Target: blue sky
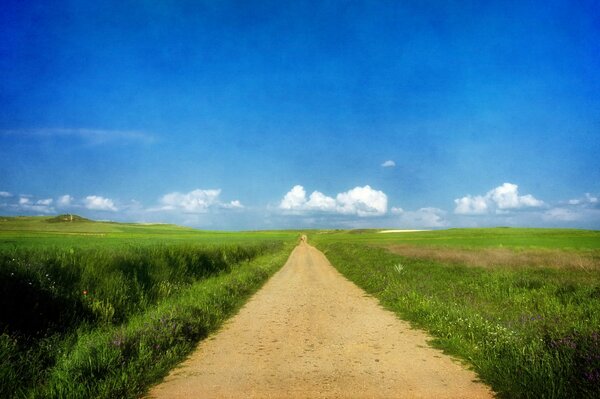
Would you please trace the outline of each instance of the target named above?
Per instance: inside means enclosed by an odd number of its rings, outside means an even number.
[[[95,218],[125,221],[171,222],[212,229],[249,229],[306,227],[370,227],[425,228],[502,225],[600,228],[600,18],[600,6],[594,1],[406,1],[335,1],[301,2],[262,1],[92,2],[82,1],[4,2],[0,19],[0,214],[47,214],[72,212]]]

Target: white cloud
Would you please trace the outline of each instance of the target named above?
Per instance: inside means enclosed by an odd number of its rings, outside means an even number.
[[[544,202],[535,198],[531,194],[523,195],[519,195],[518,189],[518,185],[510,183],[506,183],[493,189],[483,196],[479,195],[475,196],[468,195],[464,197],[454,200],[456,206],[454,211],[456,214],[475,215],[485,214],[493,210],[497,213],[504,213],[507,211],[527,207],[540,207],[544,205]]]
[[[63,195],[59,197],[57,201],[57,205],[60,207],[67,207],[71,205],[74,199],[72,196],[68,195]]]
[[[207,211],[209,207],[218,203],[218,198],[220,194],[221,190],[218,189],[214,190],[205,190],[197,189],[187,193],[183,193],[175,192],[164,195],[161,200],[165,210],[181,209],[186,212],[193,213],[203,213]]]
[[[411,227],[429,227],[427,228],[436,227],[443,227],[449,225],[445,218],[446,212],[442,209],[431,207],[425,207],[414,211],[403,211],[400,215],[400,221],[402,226]]]
[[[11,196],[13,195],[9,192],[4,191],[0,191],[0,197],[5,198],[13,197]]]
[[[595,196],[589,193],[585,193],[585,197],[577,199],[572,199],[568,201],[567,202],[568,205],[580,205],[584,206],[589,205],[593,205],[598,204],[598,198]]]
[[[321,211],[326,212],[335,212],[337,204],[336,205],[336,200],[321,193],[322,192],[314,191],[310,196],[308,201],[306,205],[308,209]]]
[[[356,214],[359,216],[376,216],[385,214],[387,211],[387,195],[381,191],[372,189],[369,185],[362,187],[356,187],[344,193],[337,194],[336,201],[338,205],[339,212],[344,213]]]
[[[296,185],[284,196],[279,205],[280,209],[297,213],[324,212],[351,215],[356,215],[362,217],[384,215],[387,211],[387,195],[381,191],[372,189],[370,186],[356,187],[348,191],[337,194],[336,198],[329,197],[318,191],[314,191],[307,200],[306,192],[302,186]]]
[[[84,201],[84,206],[88,209],[92,210],[109,211],[116,211],[118,210],[113,201],[110,199],[99,196],[91,195],[93,196],[87,196]]]
[[[42,199],[36,200],[30,195],[21,194],[18,199],[14,199],[11,203],[4,203],[0,204],[0,207],[8,209],[12,212],[17,213],[26,213],[49,214],[55,211],[52,206],[53,200],[48,198],[49,199]]]
[[[225,209],[240,209],[244,208],[244,207],[239,200],[235,200],[231,201],[229,203],[221,204],[221,207]]]
[[[589,224],[595,228],[597,228],[600,218],[600,204],[597,196],[586,192],[583,197],[561,202],[555,207],[550,209],[543,213],[542,219],[547,222],[562,222],[566,223],[571,222],[575,222]]]
[[[544,212],[542,218],[546,221],[553,221],[568,222],[577,221],[581,219],[581,215],[573,210],[564,208],[554,208]]]
[[[234,200],[227,203],[221,202],[219,198],[221,191],[220,189],[197,189],[186,193],[173,192],[165,195],[160,199],[162,206],[156,210],[179,211],[192,214],[199,213],[207,213],[211,208],[234,209],[244,208],[240,201]]]
[[[487,213],[488,209],[487,201],[485,197],[479,196],[472,197],[470,194],[464,197],[459,199],[455,199],[454,201],[456,204],[455,213],[460,214],[482,214]]]
[[[279,208],[284,210],[295,211],[311,211],[332,212],[336,212],[337,204],[335,198],[329,197],[318,191],[314,191],[307,200],[305,189],[301,185],[296,185],[286,194],[280,203]]]
[[[301,208],[306,204],[306,193],[303,187],[299,185],[296,185],[286,194],[280,203],[279,208],[286,210],[291,210]]]
[[[538,207],[543,205],[542,201],[536,199],[531,195],[518,196],[518,188],[517,184],[505,183],[501,186],[497,187],[489,192],[486,196],[496,203],[497,207],[500,209],[514,209],[524,207]]]
[[[391,214],[396,215],[400,215],[404,213],[404,210],[402,208],[398,207],[392,207],[391,210]]]
[[[387,160],[381,164],[381,167],[388,168],[392,168],[396,166],[396,163],[392,160]]]

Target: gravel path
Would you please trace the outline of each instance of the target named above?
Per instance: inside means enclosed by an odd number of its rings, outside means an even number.
[[[323,254],[303,240],[294,250],[284,267],[218,332],[201,343],[195,352],[149,393],[150,398],[488,398],[494,396],[488,387],[476,381],[477,377],[458,362],[427,345],[428,336],[420,331],[411,329],[409,325],[378,305],[377,301],[345,278],[331,266]]]

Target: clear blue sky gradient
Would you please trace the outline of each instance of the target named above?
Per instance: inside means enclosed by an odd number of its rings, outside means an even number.
[[[310,225],[305,216],[277,215],[277,203],[296,183],[331,196],[366,184],[387,194],[389,205],[411,211],[431,206],[447,212],[448,226],[503,224],[503,215],[459,217],[453,213],[456,199],[468,195],[481,195],[506,182],[518,184],[520,194],[529,194],[545,202],[544,213],[572,199],[600,193],[600,6],[597,1],[326,1],[304,2],[260,1],[156,1],[4,1],[0,18],[0,191],[43,198],[101,196],[123,204],[133,200],[150,209],[167,193],[219,188],[223,202],[239,199],[246,209],[195,218],[115,212],[105,217],[124,220],[161,219],[214,228],[259,228]],[[401,225],[390,215],[383,220],[319,215],[322,226]],[[597,209],[583,217],[563,224],[600,229]],[[508,224],[563,225],[527,214],[520,221],[517,213]],[[385,160],[395,160],[394,168],[380,167]],[[0,213],[20,213],[6,204]]]

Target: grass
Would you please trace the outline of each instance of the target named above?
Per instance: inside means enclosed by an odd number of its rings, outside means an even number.
[[[0,217],[0,252],[8,249],[39,248],[102,248],[132,246],[139,247],[149,247],[159,244],[192,243],[217,244],[233,243],[238,244],[269,240],[276,241],[295,240],[299,233],[295,231],[224,232],[216,231],[203,231],[174,225],[162,224],[143,224],[104,222],[83,220],[56,222],[53,217]]]
[[[405,245],[388,245],[387,247],[390,251],[406,257],[421,259],[427,259],[441,262],[467,265],[481,267],[509,267],[520,268],[525,265],[561,269],[577,269],[589,271],[600,271],[600,250],[590,250],[568,251],[557,249],[540,248],[533,249],[491,248],[474,248],[470,249],[456,248],[441,248]]]
[[[567,251],[592,250],[600,250],[600,231],[569,229],[515,228],[484,228],[482,229],[459,229],[437,230],[407,233],[390,233],[382,234],[377,230],[362,230],[354,231],[334,230],[315,232],[310,236],[321,241],[331,241],[359,243],[382,246],[404,244],[414,246],[440,248],[444,247],[469,249],[484,248],[499,248],[526,249],[544,248],[549,249],[559,249]]]
[[[245,299],[259,287],[272,273],[280,268],[288,255],[288,251],[281,251],[275,256],[263,256],[249,263],[241,265],[230,273],[210,278],[193,285],[179,294],[120,325],[78,334],[75,344],[59,356],[45,383],[34,390],[33,397],[75,398],[102,397],[136,397],[144,393],[149,384],[162,377],[194,348],[197,342],[213,331],[241,305]]]
[[[66,216],[56,218],[44,217],[0,218],[0,371],[0,397],[46,398],[139,397],[237,309],[266,279],[282,266],[299,234],[293,231],[247,232],[234,233],[201,231],[169,225],[147,225],[98,222]],[[379,234],[376,230],[310,232],[310,238],[343,274],[380,300],[384,306],[432,334],[435,345],[467,362],[502,397],[568,398],[600,396],[600,231],[497,228]]]
[[[229,272],[232,266],[252,259],[262,254],[273,253],[283,246],[280,242],[266,242],[240,245],[230,244],[163,244],[147,247],[137,247],[133,246],[83,249],[65,248],[20,249],[3,251],[0,257],[0,306],[5,306],[6,312],[0,322],[0,328],[27,336],[43,334],[90,319],[95,323],[118,323],[126,320],[129,315],[138,312],[195,282],[216,274]]]
[[[298,235],[292,232],[223,233],[205,232],[165,225],[126,225],[77,219],[38,218],[1,218],[0,251],[0,307],[5,310],[0,314],[0,397],[47,398],[136,397],[193,349],[196,343],[216,328],[229,316],[273,273],[283,265]]]
[[[597,257],[592,257],[592,266],[584,268],[557,265],[551,262],[558,252],[563,256],[597,254],[600,238],[599,232],[568,230],[528,229],[462,230],[392,234],[330,232],[326,234],[313,234],[311,238],[340,272],[380,300],[383,305],[433,335],[433,344],[465,360],[502,397],[568,398],[575,397],[598,397],[600,393],[600,276]],[[500,264],[485,263],[490,251],[498,249],[501,243],[504,252],[505,262]],[[530,251],[547,255],[533,261],[519,256]],[[407,257],[391,252],[390,247],[395,250],[399,247],[409,252]],[[467,259],[453,255],[469,253],[477,254]]]

